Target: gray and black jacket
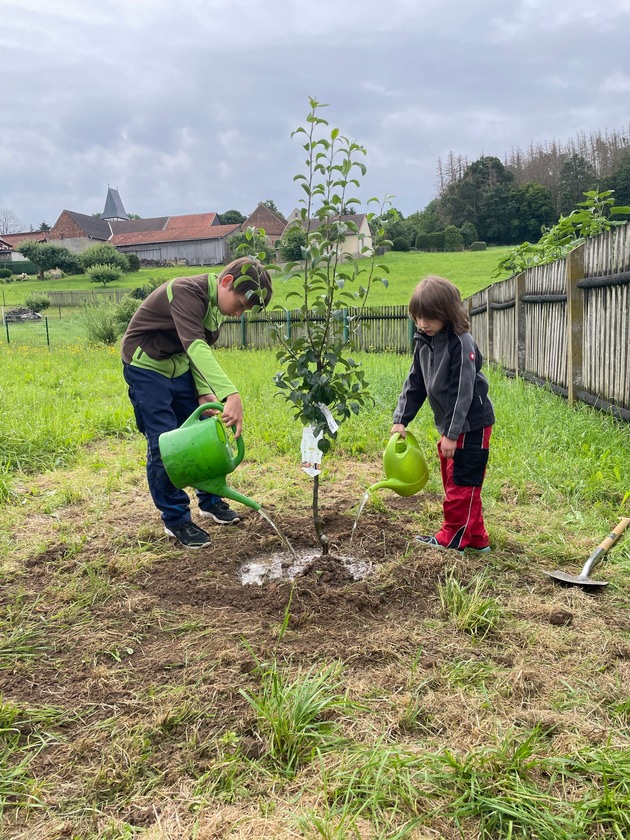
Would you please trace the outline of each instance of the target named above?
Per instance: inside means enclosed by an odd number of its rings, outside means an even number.
[[[432,338],[417,330],[414,339],[415,343],[413,361],[398,401],[394,416],[394,422],[406,426],[413,420],[427,398],[430,403],[438,433],[456,441],[460,434],[485,428],[494,424],[495,420],[493,406],[488,396],[488,383],[481,371],[483,361],[480,351],[470,333],[455,334],[450,323]]]

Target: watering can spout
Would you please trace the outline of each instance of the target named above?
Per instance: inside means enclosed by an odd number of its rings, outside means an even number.
[[[424,487],[428,479],[428,468],[422,452],[415,437],[411,432],[407,431],[405,439],[397,432],[390,438],[383,455],[383,465],[386,478],[374,484],[367,490],[371,493],[379,489],[390,489],[402,496],[412,496]]]
[[[384,479],[372,485],[368,488],[368,492],[371,493],[381,489],[388,489],[393,491],[402,496],[412,495],[417,491],[414,484],[406,483],[400,481],[394,478],[389,479]]]
[[[208,481],[202,482],[197,485],[196,489],[238,502],[258,512],[262,506],[250,498],[234,490],[227,485],[224,479],[218,478]]]

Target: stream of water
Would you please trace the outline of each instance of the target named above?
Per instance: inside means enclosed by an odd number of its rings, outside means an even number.
[[[366,490],[364,494],[360,503],[359,507],[353,526],[351,534],[350,543],[350,547],[351,547],[357,525],[359,518],[368,499],[370,495],[370,491]]]
[[[297,555],[293,547],[289,541],[283,533],[279,529],[271,518],[261,509],[259,509],[258,512],[263,519],[268,522],[275,531],[280,538],[283,543],[288,549],[296,562],[298,560]]]

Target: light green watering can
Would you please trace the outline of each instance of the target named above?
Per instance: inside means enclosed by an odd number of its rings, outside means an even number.
[[[368,488],[368,493],[383,488],[392,490],[402,496],[412,496],[425,486],[429,476],[428,468],[423,454],[416,439],[412,433],[407,431],[404,439],[398,432],[392,435],[383,453],[383,465],[386,478]]]
[[[262,507],[257,502],[229,488],[226,483],[226,475],[233,471],[241,462],[245,453],[243,437],[236,439],[236,454],[228,438],[226,429],[220,417],[216,416],[201,419],[201,415],[209,409],[223,410],[223,405],[218,403],[206,403],[199,406],[187,420],[177,429],[161,434],[158,441],[159,449],[167,474],[174,485],[179,488],[190,487],[239,502],[257,511]]]

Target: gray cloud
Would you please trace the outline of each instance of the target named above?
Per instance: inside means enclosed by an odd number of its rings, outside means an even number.
[[[26,226],[54,222],[63,208],[86,213],[102,211],[108,184],[119,189],[127,210],[144,216],[238,209],[247,214],[262,200],[271,198],[288,214],[302,196],[292,177],[302,169],[304,153],[290,132],[304,121],[310,95],[330,104],[325,116],[346,135],[366,146],[368,170],[360,197],[395,195],[394,204],[406,214],[423,208],[434,195],[436,166],[450,151],[473,160],[485,153],[502,157],[513,148],[555,139],[565,141],[584,131],[627,130],[630,63],[624,37],[630,21],[630,0],[611,0],[603,6],[576,0],[569,7],[559,0],[522,0],[507,5],[503,0],[390,0],[389,4],[294,0],[178,0],[105,0],[97,5],[79,0],[0,0],[0,54],[4,78],[0,143],[0,207],[11,210]]]

